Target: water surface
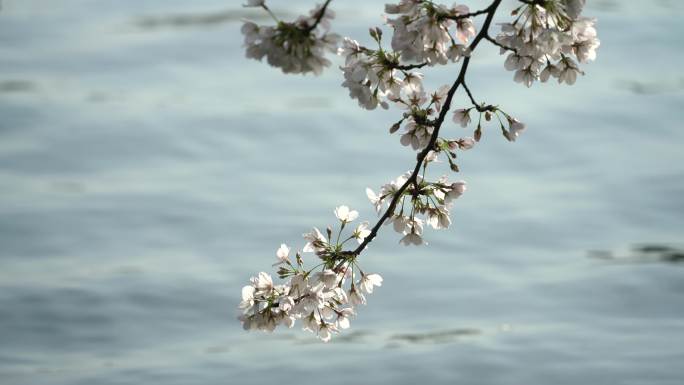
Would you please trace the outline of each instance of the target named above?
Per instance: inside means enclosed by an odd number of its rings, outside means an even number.
[[[375,216],[363,193],[365,186],[376,187],[410,168],[415,156],[386,134],[398,111],[362,111],[340,86],[341,74],[333,68],[320,77],[287,76],[242,56],[240,18],[266,19],[234,2],[9,0],[0,11],[0,372],[3,384],[260,384],[272,382],[311,384],[578,384],[680,384],[684,375],[684,265],[664,252],[630,251],[634,245],[666,245],[681,253],[684,224],[684,159],[682,45],[684,8],[678,1],[591,1],[586,13],[599,18],[600,58],[574,86],[536,85],[529,90],[513,83],[495,49],[479,49],[468,76],[477,98],[499,105],[528,124],[528,131],[514,145],[504,141],[492,126],[479,146],[461,157],[462,175],[470,189],[456,204],[451,230],[427,233],[428,248],[400,248],[397,235],[385,231],[362,258],[365,270],[381,272],[386,281],[355,320],[352,331],[325,345],[298,329],[269,335],[244,333],[235,319],[239,290],[253,273],[268,269],[280,242],[302,247],[300,233],[332,222],[335,205],[350,204],[369,220]],[[366,41],[366,27],[381,23],[382,2],[337,1],[337,31]],[[286,18],[305,11],[309,1],[272,1],[275,11]],[[428,75],[432,88],[452,81],[456,71],[451,66]],[[460,127],[448,126],[454,137],[466,134]]]

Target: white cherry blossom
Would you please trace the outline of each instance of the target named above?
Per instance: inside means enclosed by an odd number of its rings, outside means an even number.
[[[318,229],[314,227],[312,232],[303,234],[304,239],[308,241],[301,251],[305,252],[318,252],[324,249],[327,244],[327,241],[324,235]]]
[[[362,275],[362,277],[358,284],[362,291],[368,294],[372,294],[374,286],[382,286],[383,278],[378,274],[369,274],[367,275]]]
[[[344,309],[343,309],[337,313],[337,318],[335,321],[335,323],[338,329],[348,329],[350,326],[350,318],[352,318],[355,314],[353,308],[346,308]]]
[[[276,252],[276,258],[279,260],[273,266],[289,263],[289,257],[290,249],[286,244],[282,244]]]
[[[363,240],[371,234],[371,231],[369,227],[369,223],[367,222],[363,222],[357,226],[352,235],[358,242],[359,244],[363,242]]]
[[[359,214],[356,210],[351,210],[348,206],[342,205],[343,206],[338,206],[335,210],[335,214],[338,219],[342,222],[344,223],[348,223],[353,221],[358,218]]]

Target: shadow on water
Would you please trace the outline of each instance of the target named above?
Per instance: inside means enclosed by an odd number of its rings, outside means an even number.
[[[628,255],[617,255],[610,251],[600,250],[590,251],[588,257],[603,260],[616,263],[661,263],[684,264],[684,249],[675,246],[655,244],[643,244],[634,246]]]
[[[617,12],[622,10],[622,8],[629,2],[622,2],[618,0],[596,0],[589,3],[588,6],[592,9],[604,12]],[[668,10],[676,10],[681,7],[681,3],[677,0],[655,0],[651,6],[655,5],[657,7]]]
[[[477,329],[463,328],[458,329],[438,330],[422,333],[413,333],[395,334],[389,337],[389,340],[395,342],[417,343],[426,344],[434,344],[454,342],[456,340],[462,337],[480,335],[481,331]]]
[[[680,78],[678,81],[674,80],[670,81],[652,82],[648,82],[633,80],[622,80],[617,83],[617,87],[628,91],[638,95],[653,95],[676,92],[684,90],[684,78]]]
[[[2,80],[0,83],[0,93],[28,92],[35,91],[36,88],[34,83],[30,81],[24,80]]]
[[[228,23],[240,22],[245,19],[257,22],[272,20],[268,14],[264,12],[259,12],[252,10],[229,10],[214,12],[186,14],[141,17],[133,23],[141,29],[178,28],[204,26],[210,26]],[[286,12],[275,12],[284,19],[288,19],[294,16]]]
[[[434,330],[418,333],[398,333],[387,336],[383,336],[382,334],[367,330],[346,331],[334,336],[335,343],[361,343],[366,344],[372,342],[386,342],[388,347],[398,347],[405,343],[412,344],[437,344],[452,343],[463,337],[482,335],[481,330],[472,328],[459,328],[457,329]],[[281,335],[278,339],[295,341],[298,345],[313,345],[320,344],[320,341],[307,335],[301,336],[287,334]]]

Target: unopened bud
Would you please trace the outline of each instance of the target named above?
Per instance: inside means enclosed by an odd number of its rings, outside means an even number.
[[[332,229],[329,225],[326,229],[326,231],[328,239],[331,239],[332,235]]]
[[[457,164],[453,163],[451,163],[450,166],[451,170],[455,172],[459,172],[460,170]]]
[[[492,115],[490,111],[486,111],[484,115],[485,115],[485,120],[487,121],[491,121]]]
[[[396,132],[400,127],[401,126],[401,122],[398,122],[394,124],[390,127],[389,133],[392,134]]]
[[[482,134],[481,126],[479,124],[477,128],[474,132],[474,140],[477,142],[479,142],[481,138]]]
[[[369,28],[369,33],[372,38],[378,42],[380,42],[382,36],[382,32],[379,27],[375,27],[373,28]]]

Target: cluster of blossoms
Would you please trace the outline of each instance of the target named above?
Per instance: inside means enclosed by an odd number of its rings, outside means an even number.
[[[403,98],[415,98],[423,90],[421,73],[408,71],[411,69],[458,61],[461,57],[469,55],[469,51],[465,44],[475,35],[475,28],[467,6],[455,5],[451,8],[436,4],[431,1],[415,0],[403,0],[398,4],[386,4],[385,13],[398,15],[394,18],[387,18],[387,24],[394,29],[391,44],[393,52],[382,49],[382,31],[378,28],[369,29],[371,36],[378,44],[378,49],[374,50],[360,45],[357,41],[346,37],[338,53],[345,58],[345,65],[340,67],[344,75],[343,86],[349,89],[350,98],[358,100],[359,105],[367,109],[374,109],[379,105],[384,108],[388,108],[387,100],[394,101]],[[410,62],[418,64],[402,65],[401,62]]]
[[[506,70],[515,71],[514,80],[530,87],[536,79],[545,82],[551,77],[556,78],[559,83],[574,84],[578,74],[583,74],[576,62],[585,63],[596,59],[596,50],[600,44],[594,24],[596,20],[579,16],[586,0],[546,0],[541,4],[530,4],[524,5],[515,10],[516,19],[511,23],[503,23],[501,32],[496,39],[501,48],[501,54],[509,52],[504,64]]]
[[[402,0],[397,4],[387,4],[384,11],[389,14],[398,15],[394,18],[388,18],[387,22],[394,30],[392,41],[392,49],[401,53],[401,59],[405,61],[424,63],[428,65],[445,64],[449,61],[456,61],[468,52],[465,44],[475,35],[476,31],[467,6],[454,4],[452,8],[429,1],[419,0]]]
[[[466,182],[460,181],[450,183],[445,175],[434,182],[429,182],[419,175],[412,179],[412,172],[409,171],[383,186],[377,194],[370,188],[366,188],[366,195],[379,214],[387,204],[390,215],[385,224],[392,224],[395,231],[403,235],[399,243],[407,246],[427,244],[422,238],[424,225],[426,224],[436,230],[448,228],[451,223],[449,212],[453,201],[462,195],[466,189]],[[427,156],[426,162],[433,157]]]
[[[336,207],[335,214],[340,222],[340,228],[333,242],[333,230],[329,227],[326,232],[327,237],[316,228],[303,236],[307,242],[301,251],[305,253],[313,253],[321,260],[320,271],[306,270],[300,251],[295,253],[294,262],[290,257],[291,249],[283,243],[276,252],[277,261],[273,266],[280,266],[278,274],[281,279],[288,279],[285,284],[275,285],[271,276],[263,271],[250,279],[250,284],[242,288],[242,300],[239,306],[243,313],[239,318],[245,330],[254,330],[273,331],[279,324],[290,328],[300,319],[304,329],[317,335],[322,341],[327,342],[340,330],[349,328],[351,318],[356,314],[354,306],[366,304],[366,295],[371,294],[376,286],[381,286],[383,279],[379,274],[366,274],[361,270],[352,253],[342,250],[345,244],[354,239],[361,243],[370,233],[367,221],[357,225],[346,239],[341,240],[341,235],[346,225],[358,218],[358,212],[350,209],[346,206]]]
[[[280,324],[291,327],[300,319],[304,329],[312,332],[327,343],[336,332],[349,327],[357,305],[366,303],[366,296],[383,283],[380,275],[363,273],[357,259],[383,226],[390,224],[401,236],[399,243],[407,246],[425,244],[423,228],[444,229],[451,225],[450,213],[454,201],[466,191],[466,183],[460,179],[451,183],[445,175],[432,182],[425,177],[427,168],[445,158],[452,172],[458,172],[457,152],[471,149],[481,139],[483,124],[497,121],[505,138],[513,143],[525,129],[525,125],[497,106],[476,102],[464,79],[470,58],[480,41],[488,41],[510,54],[505,61],[505,68],[516,71],[515,80],[530,85],[536,80],[546,81],[552,76],[562,83],[573,84],[580,71],[577,64],[594,60],[599,45],[593,20],[579,16],[586,0],[517,0],[524,4],[513,11],[514,22],[502,24],[502,31],[495,39],[489,36],[489,27],[502,0],[491,0],[489,7],[473,12],[461,4],[449,7],[425,0],[403,0],[385,7],[387,25],[392,28],[391,50],[383,49],[381,28],[370,28],[370,35],[377,44],[377,49],[366,48],[353,39],[345,38],[338,49],[338,35],[327,33],[332,13],[327,2],[291,23],[280,22],[274,27],[262,27],[247,21],[243,27],[248,58],[262,59],[266,55],[269,64],[294,73],[319,72],[331,63],[323,57],[324,50],[335,51],[344,58],[342,85],[364,109],[387,108],[392,104],[402,109],[401,119],[390,127],[390,134],[400,132],[400,143],[417,151],[417,162],[414,169],[383,185],[377,193],[368,187],[366,194],[380,217],[374,227],[365,221],[353,227],[347,225],[359,218],[357,212],[343,205],[334,210],[340,226],[338,231],[328,227],[324,234],[316,228],[303,235],[307,243],[291,258],[291,249],[284,244],[276,251],[278,275],[285,283],[276,285],[269,274],[261,271],[242,291],[240,319],[245,329],[272,331]],[[425,92],[422,74],[414,70],[461,60],[459,76],[452,86],[445,85],[431,93]],[[465,129],[478,120],[472,136],[446,139],[439,134],[459,86],[466,91],[470,107],[454,109],[450,119]],[[301,253],[313,253],[321,262],[312,269],[305,269]],[[270,12],[263,0],[249,0],[246,6],[259,6]],[[487,15],[478,33],[472,17]]]
[[[395,100],[423,90],[422,74],[408,70],[399,64],[399,54],[394,52],[388,52],[380,48],[373,50],[360,45],[357,41],[345,37],[340,50],[340,54],[345,57],[345,65],[340,67],[344,76],[343,86],[349,89],[349,94],[352,99],[357,99],[360,106],[370,110],[374,109],[379,105],[384,108],[388,108],[387,100]],[[370,30],[371,35],[380,45],[382,33],[378,28]]]
[[[326,51],[336,54],[341,36],[334,33],[329,33],[330,20],[334,18],[334,12],[327,8],[327,3],[311,10],[309,16],[301,16],[293,22],[287,22],[279,21],[271,14],[277,22],[277,26],[261,26],[249,21],[245,22],[241,30],[245,37],[244,42],[247,49],[247,57],[260,60],[265,56],[269,65],[280,68],[285,73],[305,73],[312,72],[317,75],[322,73],[324,67],[330,66],[331,62],[324,56]],[[264,0],[249,0],[245,7],[261,7],[271,13]]]

